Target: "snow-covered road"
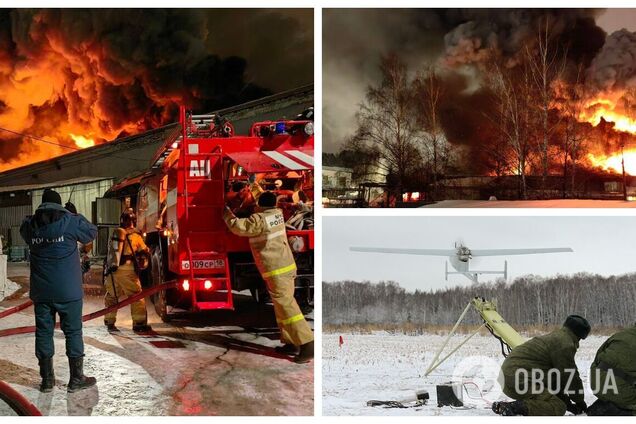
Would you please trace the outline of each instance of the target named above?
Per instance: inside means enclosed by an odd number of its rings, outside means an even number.
[[[612,200],[571,199],[553,199],[551,200],[515,200],[511,201],[503,200],[494,201],[482,200],[445,200],[423,206],[425,208],[636,208],[636,201]]]
[[[424,374],[437,349],[443,344],[445,335],[429,334],[414,336],[377,332],[372,334],[342,334],[344,344],[339,347],[339,334],[323,334],[323,374],[322,378],[323,392],[323,414],[328,415],[493,415],[489,405],[496,399],[506,399],[496,381],[503,358],[498,341],[491,336],[477,335],[426,378]],[[606,338],[598,336],[591,336],[582,341],[576,359],[586,390],[586,400],[589,404],[595,400],[589,385],[589,368],[597,350]],[[465,408],[437,407],[436,386],[450,381],[467,383],[463,395]],[[368,400],[398,400],[413,397],[415,390],[427,389],[431,398],[425,406],[402,409],[365,406]],[[465,335],[456,335],[450,341],[447,352],[465,338]]]
[[[108,334],[100,318],[84,324],[84,338],[86,346],[85,373],[98,379],[97,387],[67,395],[68,368],[62,332],[56,331],[55,340],[56,353],[54,361],[57,383],[53,393],[43,394],[36,390],[40,380],[34,350],[34,336],[30,334],[0,338],[0,378],[31,400],[45,415],[313,415],[313,363],[298,365],[274,352],[273,347],[279,345],[272,306],[258,306],[249,299],[237,296],[235,313],[220,311],[165,324],[154,313],[152,303],[148,302],[149,321],[156,333],[148,336],[136,335],[132,330],[129,308],[119,311],[117,325],[122,330],[120,334]],[[33,312],[31,308],[1,320],[0,329],[33,324]],[[99,297],[85,297],[84,314],[103,308],[103,300]],[[0,309],[21,303],[24,298],[0,303]],[[8,408],[0,403],[0,415],[9,414]]]

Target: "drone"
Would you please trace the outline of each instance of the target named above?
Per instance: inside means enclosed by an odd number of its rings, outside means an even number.
[[[479,275],[489,274],[490,275],[502,275],[507,281],[508,271],[507,261],[504,261],[504,269],[500,271],[494,270],[470,270],[470,260],[479,257],[520,255],[562,253],[570,253],[574,251],[569,247],[547,248],[496,249],[471,249],[459,241],[453,249],[421,249],[399,248],[365,247],[351,247],[350,250],[356,252],[374,253],[397,254],[428,256],[444,256],[450,258],[445,264],[445,278],[448,282],[448,275],[463,275],[475,283],[479,283]],[[449,271],[448,263],[449,261],[454,271]]]

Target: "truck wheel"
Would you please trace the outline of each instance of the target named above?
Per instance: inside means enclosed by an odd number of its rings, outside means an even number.
[[[162,290],[154,294],[152,298],[155,310],[163,322],[170,322],[171,317],[167,309],[168,309],[167,290]],[[159,249],[156,249],[152,257],[152,272],[151,270],[152,286],[164,283],[164,276],[162,260]]]

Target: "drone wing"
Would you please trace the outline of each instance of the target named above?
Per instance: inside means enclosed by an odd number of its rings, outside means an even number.
[[[356,252],[376,253],[399,254],[415,255],[434,256],[446,256],[446,257],[455,255],[456,251],[455,249],[419,249],[397,248],[387,248],[365,247],[350,247],[350,250]]]
[[[558,253],[573,252],[572,248],[528,248],[526,249],[474,249],[476,250],[471,249],[471,253],[473,257],[490,256],[499,256],[520,255],[537,254]]]

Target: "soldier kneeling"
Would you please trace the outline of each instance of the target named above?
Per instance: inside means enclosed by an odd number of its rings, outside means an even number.
[[[501,415],[564,416],[567,410],[576,415],[583,413],[588,409],[584,401],[583,385],[574,358],[581,339],[585,339],[592,329],[586,319],[575,314],[567,317],[563,327],[548,334],[534,338],[514,348],[502,365],[501,373],[503,377],[503,392],[515,402],[496,402],[491,406],[494,412]]]

